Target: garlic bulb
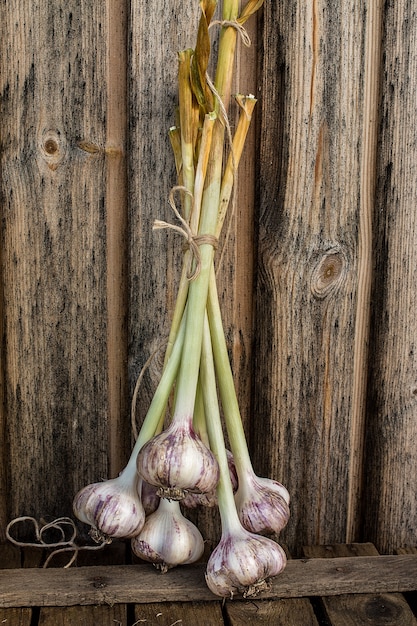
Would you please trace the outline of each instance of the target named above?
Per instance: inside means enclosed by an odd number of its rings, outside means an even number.
[[[90,534],[98,543],[107,537],[112,538],[120,537],[130,538],[139,533],[143,526],[145,519],[145,513],[137,489],[137,476],[127,472],[123,472],[116,478],[98,483],[89,484],[79,491],[76,495],[73,502],[73,510],[79,520],[92,526]]]
[[[219,476],[218,463],[210,450],[202,442],[193,429],[189,421],[177,421],[173,420],[165,431],[154,437],[141,448],[137,460],[137,468],[140,475],[145,481],[160,488],[159,495],[172,499],[182,499],[188,490],[203,493],[209,492],[216,488]]]
[[[155,512],[159,505],[160,499],[157,493],[157,488],[143,480],[139,476],[138,488],[141,498],[142,504],[144,508],[146,517],[147,516]]]
[[[193,563],[202,556],[204,549],[204,541],[197,527],[182,515],[178,501],[162,498],[157,510],[148,517],[140,534],[133,538],[131,542],[133,552],[137,556],[152,563],[163,572],[177,565]]]
[[[289,504],[290,498],[288,492],[285,487],[278,482],[267,478],[263,478],[256,476],[250,467],[241,478],[235,496],[236,508],[243,527],[247,530],[254,533],[266,534],[279,533],[286,525],[290,516]]]
[[[207,493],[198,493],[188,492],[181,501],[181,504],[186,507],[193,509],[202,506],[209,508],[217,506],[218,502],[216,489],[215,489]],[[233,492],[236,492],[238,485],[236,470],[232,453],[228,450],[226,450],[230,479],[233,490]]]
[[[245,597],[250,597],[267,588],[269,578],[278,575],[286,566],[286,555],[281,546],[270,539],[249,532],[242,528],[231,532],[223,533],[220,541],[208,560],[206,572],[206,581],[209,588],[217,596],[233,598],[234,594],[241,594]]]

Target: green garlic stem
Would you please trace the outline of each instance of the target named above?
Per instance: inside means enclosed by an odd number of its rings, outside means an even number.
[[[219,388],[220,396],[225,418],[226,426],[237,472],[239,477],[243,477],[246,470],[253,469],[248,449],[235,388],[223,327],[220,307],[218,297],[214,266],[211,269],[207,308],[215,366]]]
[[[222,527],[222,531],[232,533],[242,527],[237,513],[230,476],[226,450],[217,396],[216,379],[211,337],[207,314],[204,320],[204,328],[201,361],[201,382],[208,435],[210,442],[210,447],[218,462],[220,471],[220,477],[217,489],[217,495]]]
[[[204,243],[200,245],[201,271],[197,278],[189,284],[186,318],[186,331],[183,349],[183,357],[180,365],[177,383],[177,392],[175,410],[173,419],[183,419],[188,420],[192,419],[194,408],[197,383],[198,379],[204,316],[206,305],[209,279],[213,258],[213,245]],[[199,234],[214,234],[217,220],[217,212],[220,188],[221,156],[220,154],[220,164],[216,162],[211,163],[213,176],[209,178],[208,174],[202,204],[202,209]],[[216,155],[219,149],[214,143],[212,152]]]
[[[139,452],[143,445],[153,437],[157,429],[159,422],[165,411],[168,399],[170,394],[179,368],[184,340],[186,326],[184,317],[180,325],[170,358],[167,362],[145,417],[125,470],[128,474],[130,470],[136,472],[136,459]]]

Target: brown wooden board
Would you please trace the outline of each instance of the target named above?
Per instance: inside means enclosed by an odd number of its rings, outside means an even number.
[[[30,606],[63,606],[97,604],[191,601],[204,601],[216,599],[206,586],[204,575],[206,566],[202,565],[184,566],[171,571],[164,575],[159,574],[151,567],[146,565],[116,566],[99,566],[72,568],[66,570],[56,569],[31,570],[27,569],[12,570],[0,570],[0,607]],[[415,591],[417,584],[417,555],[382,555],[377,557],[343,557],[336,559],[300,559],[289,561],[283,573],[271,581],[270,589],[258,595],[260,599],[338,595],[345,593],[384,593],[402,591]]]
[[[318,622],[311,604],[308,599],[282,599],[275,601],[259,600],[255,599],[242,602],[236,601],[228,601],[225,606],[225,610],[230,626],[243,626],[249,624],[256,624],[256,626],[318,626]]]
[[[52,607],[42,608],[39,617],[38,626],[127,626],[127,605],[119,604],[114,606],[80,606],[66,607],[65,609]]]
[[[351,536],[358,521],[365,408],[366,354],[369,307],[372,205],[369,201],[375,151],[375,60],[364,53],[368,7],[361,3],[292,0],[288,2],[266,2],[264,8],[263,61],[261,77],[261,107],[259,169],[258,256],[256,302],[255,397],[252,427],[254,462],[260,472],[283,481],[292,495],[292,518],[281,536],[295,556],[303,543],[333,543]]]
[[[371,593],[354,593],[349,595],[343,594],[338,596],[324,597],[321,600],[326,615],[332,626],[377,625],[385,624],[393,626],[415,626],[417,621],[407,601],[401,594]],[[304,548],[305,555],[311,558],[336,558],[354,555],[363,556],[367,555],[377,557],[378,552],[373,544],[344,544],[332,546],[312,546]]]
[[[7,626],[32,626],[32,609],[30,608],[20,607],[22,608],[0,608],[0,624]]]
[[[135,606],[135,617],[138,625],[143,623],[147,626],[172,626],[176,624],[183,626],[223,626],[224,622],[220,602],[199,603],[193,602],[168,602],[166,603],[152,603]]]
[[[409,131],[417,126],[416,92],[417,78],[417,13],[405,2],[380,3],[384,8],[381,32],[383,54],[379,70],[380,84],[378,157],[375,177],[376,181],[374,220],[374,258],[372,300],[373,304],[371,324],[372,332],[370,347],[372,357],[369,363],[368,400],[363,506],[363,535],[373,541],[381,553],[390,553],[400,545],[413,545],[416,540],[417,516],[417,491],[414,486],[417,473],[417,432],[416,428],[417,396],[416,376],[417,362],[416,338],[417,280],[417,215],[416,210],[417,178],[417,146],[414,132]]]
[[[38,519],[72,514],[71,502],[76,491],[86,483],[106,477],[108,470],[108,422],[107,319],[106,194],[107,42],[107,3],[93,4],[70,0],[36,4],[28,0],[12,0],[3,6],[1,23],[2,163],[2,240],[1,271],[4,308],[4,332],[6,347],[3,354],[4,398],[7,426],[7,454],[7,520],[22,515],[33,515]]]

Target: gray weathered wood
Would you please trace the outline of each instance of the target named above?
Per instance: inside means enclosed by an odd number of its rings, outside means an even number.
[[[364,624],[379,626],[383,623],[395,626],[415,626],[417,621],[411,609],[403,595],[395,593],[380,594],[373,591],[368,594],[344,594],[337,596],[325,597],[321,599],[325,614],[332,626],[352,626]],[[332,546],[309,546],[302,551],[310,558],[329,558],[353,556],[377,556],[378,552],[373,544],[368,543],[364,544],[344,544]]]
[[[37,517],[70,515],[72,496],[85,483],[105,478],[108,470],[108,436],[106,258],[106,144],[107,80],[106,51],[108,27],[106,3],[95,4],[70,0],[47,3],[9,2],[2,8],[2,63],[1,82],[2,102],[2,274],[4,297],[4,328],[6,347],[4,362],[5,392],[9,453],[8,517],[31,514]]]
[[[384,52],[380,69],[381,93],[379,112],[379,134],[377,174],[377,189],[375,203],[375,231],[372,334],[369,385],[364,509],[365,519],[364,534],[383,552],[391,552],[397,545],[415,544],[417,522],[417,492],[415,488],[415,477],[417,473],[417,392],[416,379],[417,357],[416,343],[417,275],[417,224],[416,209],[417,187],[417,148],[415,130],[417,122],[416,94],[417,74],[417,16],[412,4],[405,2],[386,2],[384,6],[382,45]]]
[[[263,48],[264,58],[261,80],[262,106],[259,167],[259,200],[258,279],[256,297],[255,401],[252,425],[256,469],[285,483],[292,495],[292,517],[282,536],[293,552],[299,550],[301,543],[332,543],[346,540],[356,523],[361,476],[362,436],[364,424],[364,359],[368,305],[368,270],[370,233],[365,230],[371,208],[360,197],[370,188],[362,174],[373,154],[373,144],[363,142],[364,129],[370,122],[370,111],[365,106],[364,93],[373,74],[365,69],[363,41],[366,27],[366,2],[301,2],[294,0],[283,3],[265,3]]]
[[[63,606],[97,604],[196,601],[216,600],[206,585],[204,575],[205,565],[185,566],[172,570],[164,575],[157,573],[151,566],[143,565],[101,567],[97,566],[63,569],[17,570],[0,570],[0,607],[37,606]],[[294,597],[338,595],[348,593],[384,593],[416,590],[417,572],[417,559],[415,555],[382,556],[375,557],[343,557],[336,559],[321,559],[291,560],[282,574],[271,581],[270,589],[259,594],[259,599],[290,598]]]

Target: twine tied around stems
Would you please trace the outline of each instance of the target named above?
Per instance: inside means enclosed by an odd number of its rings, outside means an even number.
[[[251,40],[248,33],[244,27],[239,21],[235,20],[214,20],[209,24],[209,28],[215,25],[219,25],[223,27],[231,27],[236,29],[241,38],[243,44],[247,47],[251,47]]]
[[[204,244],[209,244],[216,250],[219,241],[214,235],[206,234],[198,235],[193,232],[188,222],[180,214],[176,206],[174,196],[177,191],[183,192],[193,197],[192,193],[185,187],[178,185],[172,188],[169,195],[169,202],[172,209],[177,218],[183,226],[179,226],[162,220],[155,220],[153,226],[153,230],[165,229],[166,228],[174,230],[183,236],[186,240],[186,245],[185,249],[189,249],[191,253],[190,266],[187,275],[189,281],[195,280],[201,272],[201,261],[200,246]],[[192,270],[193,261],[195,261],[195,266]]]
[[[40,526],[36,519],[30,516],[22,516],[14,519],[6,526],[6,538],[13,544],[19,547],[33,547],[46,549],[57,548],[48,556],[43,565],[43,569],[47,567],[54,556],[60,553],[67,552],[72,552],[70,559],[63,567],[68,568],[73,564],[81,550],[98,550],[103,548],[106,544],[110,543],[109,539],[105,539],[98,545],[79,545],[76,543],[77,531],[74,521],[70,518],[66,517],[61,517]],[[14,538],[10,532],[12,527],[18,523],[29,521],[33,526],[35,541],[20,541]],[[48,541],[46,533],[51,530],[58,532],[58,541]]]

